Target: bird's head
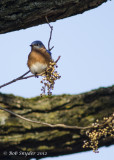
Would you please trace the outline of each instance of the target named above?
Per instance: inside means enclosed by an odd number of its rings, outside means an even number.
[[[33,41],[30,46],[33,48],[31,49],[36,49],[45,48],[44,44],[40,41],[36,40],[37,41]]]

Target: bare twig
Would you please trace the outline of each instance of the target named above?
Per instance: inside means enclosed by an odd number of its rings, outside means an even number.
[[[30,71],[27,71],[27,72],[15,79],[0,86],[0,88],[4,87],[19,80],[22,80],[24,76],[28,74]]]
[[[19,80],[28,79],[29,78],[35,77],[35,75],[26,76],[30,71],[28,71],[22,75],[15,79],[13,79],[12,81],[8,82],[0,86],[0,88],[4,87]],[[42,76],[45,73],[45,71],[40,74],[37,74],[37,76]],[[60,56],[58,57],[57,60],[54,62],[57,63],[59,60],[60,59]],[[48,68],[47,68],[48,69]],[[26,76],[26,77],[25,76]]]
[[[56,64],[58,62],[61,57],[60,55],[55,62]]]
[[[51,30],[50,33],[50,35],[48,43],[48,50],[51,51],[54,47],[54,46],[50,48],[50,44],[52,36],[53,28],[53,26],[51,26],[48,20],[47,16],[45,16],[45,18]]]
[[[52,128],[58,128],[56,127],[67,129],[80,129],[78,130],[83,129],[88,129],[92,127],[94,126],[82,127],[76,126],[72,126],[61,124],[54,124],[56,125],[52,124],[51,124],[44,122],[32,120],[24,117],[9,110],[2,107],[0,107],[0,109],[5,111],[19,118],[29,122],[40,124],[48,126]]]
[[[71,126],[63,124],[52,124],[44,122],[32,120],[24,117],[18,114],[11,111],[0,106],[0,109],[5,111],[17,117],[26,121],[34,123],[43,125],[53,128],[57,128],[68,129],[81,130],[85,130],[89,129],[96,128],[95,126],[79,127],[81,126]],[[107,121],[101,124],[100,123],[98,127],[101,127],[112,121],[114,117],[114,115],[112,115]]]

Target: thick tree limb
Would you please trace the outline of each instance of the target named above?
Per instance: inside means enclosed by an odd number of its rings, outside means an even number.
[[[61,123],[72,126],[80,126],[84,127],[89,126],[97,119],[101,120],[105,116],[111,115],[114,111],[114,86],[107,88],[102,88],[86,93],[78,95],[66,95],[47,97],[43,98],[37,97],[29,99],[25,99],[20,97],[16,97],[11,95],[0,94],[0,106],[8,109],[22,116],[36,121],[40,121],[52,124],[57,124]],[[74,153],[79,152],[87,150],[83,148],[82,149],[83,141],[87,139],[86,132],[89,130],[77,129],[63,128],[57,127],[53,128],[39,124],[30,123],[11,115],[4,111],[0,110],[0,158],[6,160],[12,160],[17,158],[16,156],[8,156],[10,151],[14,151],[13,153],[25,152],[25,151],[38,153],[38,152],[47,153],[46,156],[54,156]],[[106,146],[114,144],[114,142],[110,136],[100,139],[100,146]],[[18,154],[18,160],[28,160],[32,157],[42,158],[45,155],[41,155],[21,156]],[[8,154],[3,156],[5,150]]]
[[[49,0],[45,1],[41,0],[33,0],[35,1],[27,0],[17,0],[19,1],[13,0],[2,0],[4,1],[0,1],[0,33],[4,33],[17,30],[23,29],[41,24],[47,23],[46,22],[45,16],[47,16],[49,21],[50,22],[54,22],[54,21],[68,17],[82,13],[85,11],[92,9],[97,7],[103,3],[109,1],[107,0],[63,0],[53,0],[55,1]]]

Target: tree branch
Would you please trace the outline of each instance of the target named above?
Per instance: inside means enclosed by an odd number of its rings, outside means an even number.
[[[35,75],[26,76],[27,74],[30,73],[30,71],[27,71],[26,73],[23,74],[24,74],[18,77],[18,78],[13,79],[12,81],[8,82],[0,86],[0,88],[2,88],[8,85],[9,85],[17,81],[19,81],[19,80],[28,79],[29,78],[35,77]],[[37,76],[42,76],[45,73],[45,71],[39,74],[37,74]],[[57,58],[57,60],[54,62],[57,63],[59,60],[60,59],[60,56]],[[25,76],[26,76],[26,77]]]
[[[35,77],[35,75],[26,76],[27,74],[30,73],[30,71],[28,71],[22,75],[17,78],[14,79],[13,80],[2,85],[0,85],[0,88],[2,88],[13,83],[19,80],[28,79],[29,78]],[[42,76],[45,73],[45,71],[40,74],[37,74],[37,76]],[[58,56],[57,60],[54,62],[57,63],[59,60],[61,56]],[[48,68],[47,68],[48,69]],[[26,77],[25,77],[26,76]]]
[[[24,76],[28,74],[30,71],[27,71],[27,72],[15,79],[13,79],[13,80],[2,85],[0,87],[1,88],[6,86],[19,80],[25,79],[24,78]]]
[[[51,51],[54,47],[54,46],[50,48],[50,44],[52,36],[53,28],[53,26],[51,26],[48,20],[47,16],[45,16],[47,22],[51,30],[50,33],[50,35],[48,43],[48,50]]]
[[[80,0],[66,0],[62,1],[58,0],[54,1],[50,0],[44,1],[40,1],[36,0],[32,1],[28,0],[24,1],[4,0],[6,1],[0,1],[0,8],[1,6],[0,15],[0,33],[4,33],[12,31],[14,31],[27,28],[34,26],[36,26],[42,24],[47,23],[45,16],[47,16],[50,23],[58,20],[61,19],[79,14],[80,14],[91,9],[95,8],[108,1],[109,0],[88,0],[84,1]]]
[[[11,111],[7,109],[3,108],[0,106],[0,109],[5,111],[23,120],[34,123],[43,125],[53,128],[54,128],[69,129],[67,130],[71,129],[76,130],[85,130],[89,129],[98,128],[99,126],[99,128],[104,126],[108,123],[110,123],[114,118],[114,113],[113,115],[113,116],[112,116],[103,123],[98,125],[97,127],[93,125],[85,127],[77,126],[71,126],[63,124],[54,124],[56,125],[52,124],[51,124],[39,121],[35,121],[24,117]]]
[[[87,150],[90,150],[90,148],[82,148],[84,140],[88,140],[88,132],[92,129],[94,130],[94,126],[91,126],[92,123],[96,123],[97,118],[100,122],[101,128],[108,123],[110,124],[111,118],[105,121],[106,123],[102,122],[103,117],[110,117],[114,111],[114,86],[107,88],[102,88],[82,94],[78,95],[66,95],[47,97],[42,98],[38,97],[27,99],[22,98],[11,95],[0,94],[0,105],[4,110],[13,112],[13,115],[20,117],[18,118],[13,116],[1,110],[0,113],[0,140],[1,138],[0,145],[0,149],[1,159],[2,159],[4,151],[22,151],[47,152],[47,156],[54,156],[75,153]],[[107,135],[107,136],[99,139],[99,146],[106,146],[114,144],[114,142],[111,136]],[[37,156],[37,155],[34,156],[30,155],[26,157],[24,156],[19,156],[17,160],[28,160],[35,157],[39,159],[43,157],[44,155]],[[12,160],[15,160],[15,156],[11,156]],[[5,160],[10,159],[6,155]],[[91,128],[85,128],[89,125]],[[97,125],[96,129],[99,127]]]

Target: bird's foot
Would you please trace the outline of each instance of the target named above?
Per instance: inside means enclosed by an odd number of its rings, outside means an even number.
[[[36,74],[38,73],[35,73],[35,78],[36,78],[40,77]]]

